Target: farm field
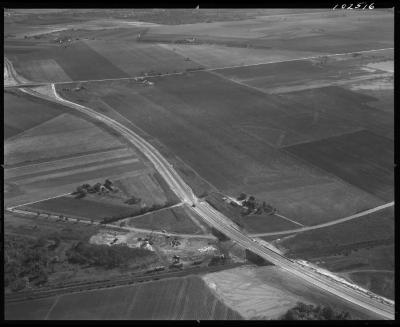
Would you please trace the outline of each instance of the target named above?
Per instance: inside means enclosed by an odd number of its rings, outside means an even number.
[[[28,46],[23,49],[5,47],[5,54],[8,59],[12,61],[15,69],[18,73],[29,80],[41,82],[44,81],[55,81],[59,82],[63,81],[112,78],[128,77],[129,75],[117,67],[115,65],[92,49],[81,40],[72,43],[65,47],[52,43],[36,44],[31,48]]]
[[[368,131],[361,131],[330,138],[309,143],[305,143],[292,146],[285,149],[291,153],[309,162],[314,165],[332,173],[344,180],[386,201],[392,201],[394,194],[394,172],[393,168],[394,158],[394,144],[393,140],[380,136],[378,136]]]
[[[305,259],[342,251],[346,249],[367,247],[384,243],[388,241],[393,241],[394,237],[393,225],[394,223],[394,208],[390,207],[357,219],[348,221],[321,229],[303,232],[279,241],[278,245],[288,250],[288,254],[291,254],[304,257]]]
[[[37,41],[28,41],[24,43],[12,40],[6,42],[6,55],[12,62],[16,72],[31,81],[42,82],[67,82],[73,80],[82,80],[116,78],[123,78],[147,74],[172,73],[201,68],[202,66],[176,53],[158,45],[137,43],[133,35],[139,35],[141,30],[134,28],[124,28],[101,33],[97,31],[75,31],[68,30],[50,34]],[[55,43],[55,38],[63,38],[72,40],[65,45]],[[120,36],[131,36],[130,40],[121,41]]]
[[[24,132],[38,125],[62,114],[67,110],[60,106],[50,105],[39,99],[24,97],[20,91],[10,91],[8,90],[4,92],[4,140],[8,139]]]
[[[352,319],[376,319],[376,317],[371,316],[348,303],[331,296],[317,288],[297,279],[298,278],[275,266],[260,267],[250,266],[239,267],[219,272],[206,274],[203,278],[209,287],[228,305],[238,312],[246,319],[278,319],[298,302],[308,303],[318,305],[328,305],[335,309],[347,311],[351,314]]]
[[[305,58],[301,60],[287,60],[245,67],[239,67],[220,69],[217,72],[228,78],[238,81],[240,81],[269,93],[286,93],[306,89],[317,88],[326,85],[346,85],[356,81],[371,80],[375,78],[389,77],[392,72],[384,69],[375,68],[374,64],[382,62],[393,61],[394,52],[393,48],[383,49],[383,50],[368,52],[356,52],[344,55],[324,55],[312,56],[307,59],[307,56],[297,56],[296,59]]]
[[[271,48],[285,50],[323,52],[335,53],[393,47],[393,12],[383,10],[366,13],[349,12],[343,13],[329,11],[321,13],[310,10],[309,13],[283,17],[278,15],[263,16],[252,19],[235,22],[224,22],[204,23],[170,26],[154,26],[142,37],[142,41],[155,42],[182,42],[186,38],[196,38],[194,43],[205,43],[258,48]]]
[[[202,68],[202,66],[193,61],[187,60],[183,56],[168,49],[155,44],[146,44],[134,42],[125,43],[121,43],[120,40],[117,41],[108,39],[99,41],[85,41],[88,46],[124,71],[131,76],[141,76],[146,73],[151,74],[159,74],[179,72],[192,69]]]
[[[90,220],[100,221],[105,218],[121,216],[125,217],[134,215],[139,210],[123,203],[119,205],[111,203],[89,200],[91,199],[75,199],[70,196],[64,196],[43,201],[18,207],[23,210],[42,213],[48,213],[58,215],[62,215],[75,218],[82,218]]]
[[[128,219],[124,220],[127,226],[145,229],[152,229],[160,231],[165,230],[165,232],[191,234],[202,234],[205,227],[200,223],[201,219],[200,217],[193,217],[194,215],[191,210],[190,210],[184,206],[180,206],[174,208],[158,211],[144,215],[140,217]],[[199,227],[199,223],[203,228],[203,229]]]
[[[130,319],[135,320],[146,319],[157,320],[161,319],[174,320],[222,320],[241,319],[240,315],[225,305],[213,294],[199,277],[192,276],[183,278],[174,278],[166,280],[135,285],[59,296],[51,301],[47,299],[15,304],[7,304],[6,309],[6,319],[27,319],[21,311],[29,303],[29,309],[26,314],[39,319],[47,318],[52,320],[71,319],[98,319],[107,320],[112,319],[119,320]]]
[[[274,95],[267,95],[229,81],[208,72],[197,72],[184,75],[153,78],[155,85],[150,88],[144,88],[134,83],[125,82],[101,83],[85,83],[86,91],[82,96],[61,91],[61,95],[73,100],[101,98],[103,102],[167,147],[172,153],[180,158],[202,177],[225,194],[235,196],[241,192],[252,194],[257,198],[272,204],[285,216],[306,225],[310,225],[338,218],[382,204],[382,200],[348,183],[344,183],[336,176],[300,160],[274,145],[277,135],[275,131],[260,138],[243,131],[243,126],[255,126],[259,129],[279,126],[287,121],[287,116],[293,114],[293,103]],[[103,108],[90,99],[85,101],[91,102],[92,108]],[[298,133],[292,129],[292,143]],[[278,131],[278,139],[282,133]]]
[[[122,146],[123,144],[116,138],[98,128],[92,123],[79,118],[68,113],[65,113],[34,127],[27,131],[22,135],[6,142],[4,152],[6,166],[14,166],[18,164],[43,160],[48,160],[60,157],[70,156],[78,153],[83,154],[90,151],[99,151]]]

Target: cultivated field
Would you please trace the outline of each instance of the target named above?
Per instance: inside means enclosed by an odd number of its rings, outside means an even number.
[[[241,314],[244,318],[251,319],[279,319],[289,309],[295,306],[297,302],[309,303],[317,305],[328,305],[338,310],[349,311],[353,319],[375,319],[366,313],[361,311],[355,306],[333,297],[319,289],[274,266],[260,267],[247,266],[214,273],[206,274],[203,278],[209,287],[228,305]]]
[[[282,247],[288,249],[288,253],[306,258],[315,257],[342,251],[347,249],[369,247],[382,244],[393,241],[394,237],[393,225],[394,221],[394,209],[391,207],[360,218],[338,224],[321,229],[308,231],[300,233],[282,240],[277,244]]]
[[[221,320],[242,319],[240,315],[225,305],[213,294],[199,277],[191,276],[191,277],[167,279],[162,281],[147,283],[125,287],[121,287],[60,296],[55,298],[6,305],[6,319],[53,319],[57,320],[66,319],[80,319],[123,320],[127,319],[136,320],[144,319],[151,320]],[[29,306],[29,310],[23,309]]]
[[[309,10],[309,13],[303,13],[295,15],[273,15],[263,16],[252,19],[235,22],[224,22],[204,23],[170,26],[154,26],[143,36],[142,40],[150,42],[182,42],[186,39],[195,37],[195,43],[210,43],[230,46],[260,48],[276,48],[284,50],[339,53],[349,51],[356,51],[374,48],[383,48],[393,46],[393,15],[392,11],[376,10],[369,12],[338,12],[328,11],[324,12]]]
[[[65,113],[30,129],[18,137],[6,142],[4,151],[5,157],[5,164],[8,166],[14,166],[18,164],[30,162],[47,160],[79,154],[83,154],[122,146],[121,142],[98,128],[94,124],[67,113]]]
[[[32,204],[25,205],[18,208],[23,210],[41,213],[46,213],[65,216],[75,218],[83,218],[89,220],[101,221],[105,218],[124,216],[123,217],[131,216],[137,213],[138,210],[122,203],[118,205],[111,203],[103,202],[87,199],[75,199],[71,196],[63,196],[65,197],[60,197],[42,201]]]
[[[288,100],[283,103],[281,98],[274,95],[268,95],[231,82],[205,71],[191,74],[156,78],[151,79],[156,85],[146,88],[134,83],[123,82],[110,84],[98,83],[86,83],[87,91],[82,98],[101,97],[102,101],[147,133],[158,139],[174,154],[180,158],[205,179],[225,194],[236,196],[241,192],[254,195],[259,199],[275,206],[285,216],[306,225],[313,224],[341,217],[381,204],[383,200],[340,180],[334,175],[311,165],[274,146],[275,134],[256,137],[247,133],[243,126],[254,126],[261,129],[270,126],[278,126],[287,120],[287,116],[292,114],[294,104]],[[77,100],[81,98],[77,93],[62,92],[65,97]],[[94,108],[100,107],[91,102]]]
[[[17,91],[4,91],[4,139],[6,140],[26,131],[61,114],[67,110],[60,106],[51,105],[37,98],[23,96],[21,92]]]
[[[286,148],[286,150],[320,168],[325,170],[354,185],[389,202],[393,199],[394,191],[394,172],[393,168],[394,156],[394,142],[390,139],[376,135],[368,131],[363,131],[347,134],[318,141],[296,145]]]

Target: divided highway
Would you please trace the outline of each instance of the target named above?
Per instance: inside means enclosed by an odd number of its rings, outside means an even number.
[[[394,319],[394,303],[388,300],[369,292],[365,292],[358,289],[354,286],[347,285],[331,277],[322,274],[310,268],[283,256],[274,249],[267,247],[244,233],[228,218],[210,206],[207,202],[201,201],[196,197],[190,187],[186,184],[173,167],[153,146],[122,124],[108,117],[89,108],[61,98],[57,93],[54,84],[52,84],[52,94],[44,92],[23,88],[20,90],[28,94],[62,104],[80,111],[106,124],[123,135],[131,142],[153,163],[155,167],[178,197],[209,224],[245,248],[259,255],[268,261],[284,269],[310,283],[353,304],[355,304],[379,316],[384,319]]]

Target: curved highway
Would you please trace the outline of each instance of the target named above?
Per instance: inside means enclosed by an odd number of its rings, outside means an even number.
[[[56,90],[53,83],[51,92],[21,88],[21,90],[26,93],[71,107],[84,113],[106,124],[123,135],[143,153],[153,164],[179,198],[206,221],[209,224],[245,248],[259,255],[268,261],[284,269],[308,282],[353,304],[355,304],[379,316],[384,319],[394,319],[394,303],[391,301],[366,291],[362,291],[355,286],[347,285],[328,276],[322,274],[310,268],[283,256],[274,249],[267,247],[256,240],[251,238],[238,229],[238,227],[228,218],[213,208],[206,202],[201,201],[196,197],[191,189],[167,161],[153,146],[122,124],[94,110],[59,97]]]

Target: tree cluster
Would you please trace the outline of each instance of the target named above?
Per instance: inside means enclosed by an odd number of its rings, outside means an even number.
[[[42,238],[35,240],[22,239],[11,237],[6,237],[4,243],[5,248],[4,263],[4,286],[9,288],[14,291],[18,291],[24,289],[28,282],[33,285],[39,286],[47,282],[48,278],[48,274],[52,271],[55,260],[52,251],[57,247],[60,241],[57,237],[53,238],[50,244],[46,239]]]
[[[328,306],[320,306],[308,305],[301,302],[298,302],[294,308],[290,309],[282,316],[281,320],[349,320],[352,318],[348,312],[341,311],[343,312],[338,312],[334,310]]]
[[[274,214],[277,210],[272,206],[268,204],[264,201],[262,203],[256,200],[254,196],[248,196],[244,193],[241,193],[237,198],[238,201],[242,201],[242,205],[245,209],[240,213],[243,215],[247,215],[251,213],[257,214],[261,214],[263,212],[270,214]]]

